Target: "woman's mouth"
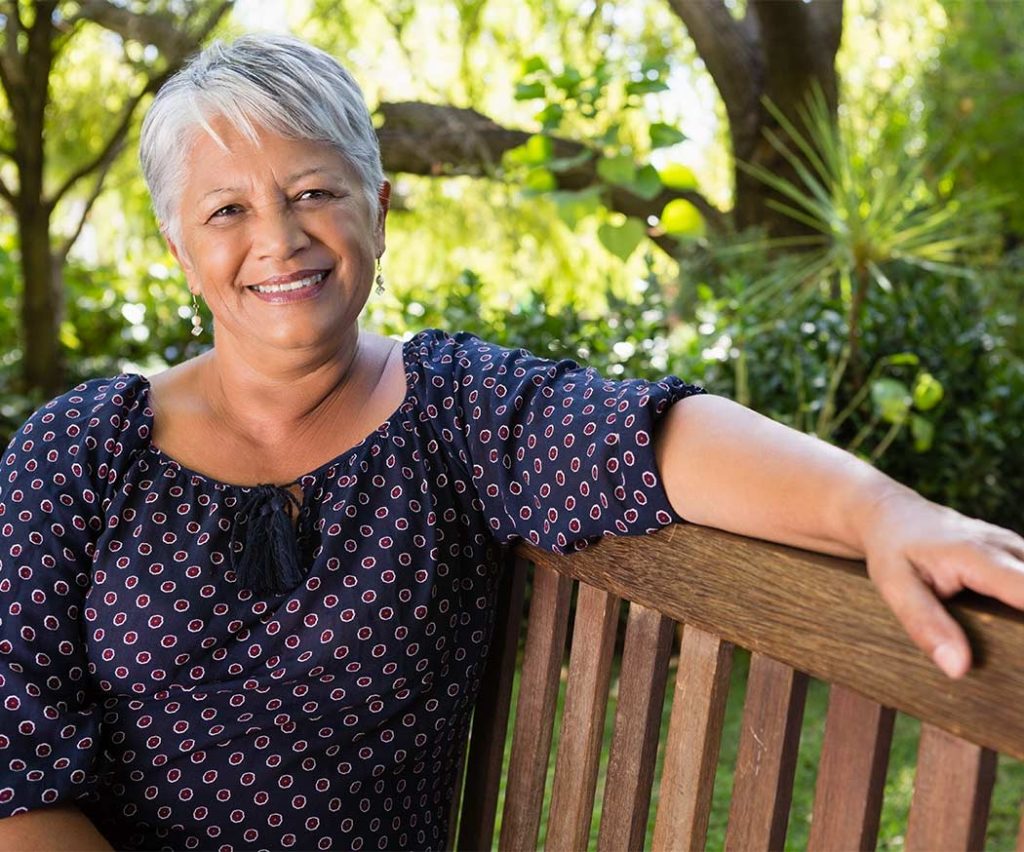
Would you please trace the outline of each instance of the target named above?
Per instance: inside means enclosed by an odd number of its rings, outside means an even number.
[[[254,285],[247,288],[254,292],[262,300],[275,303],[292,302],[311,298],[322,290],[328,271],[320,271],[295,280],[280,284],[266,285]]]

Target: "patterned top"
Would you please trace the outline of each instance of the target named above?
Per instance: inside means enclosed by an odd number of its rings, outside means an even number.
[[[11,439],[0,465],[0,817],[63,801],[74,801],[118,849],[352,848],[358,849],[442,848],[457,769],[491,636],[503,547],[524,539],[559,552],[579,549],[598,536],[640,534],[677,520],[656,476],[651,437],[655,421],[676,400],[700,391],[677,380],[611,382],[569,361],[553,362],[460,335],[427,330],[403,344],[408,393],[394,414],[359,444],[298,479],[304,495],[292,547],[302,576],[280,593],[259,594],[240,583],[231,558],[249,541],[238,533],[238,515],[257,506],[284,513],[283,486],[238,486],[188,470],[151,443],[153,416],[148,379],[132,373],[86,382],[37,410]]]

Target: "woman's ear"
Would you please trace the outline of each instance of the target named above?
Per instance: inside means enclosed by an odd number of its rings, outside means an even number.
[[[160,230],[163,237],[168,246],[169,250],[182,269],[190,281],[193,270],[193,266],[187,253],[182,250],[171,236],[169,230],[166,226],[161,226]]]

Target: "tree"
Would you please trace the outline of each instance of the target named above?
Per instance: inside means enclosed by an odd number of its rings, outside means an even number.
[[[843,0],[750,0],[742,17],[734,17],[724,0],[668,0],[670,7],[688,31],[721,96],[727,114],[734,159],[794,179],[793,167],[767,139],[766,129],[785,137],[776,114],[797,122],[798,111],[815,85],[824,93],[829,112],[834,117],[839,97],[835,58],[842,37]],[[528,134],[505,127],[473,110],[405,103],[382,103],[379,110],[385,121],[380,133],[386,169],[424,175],[451,173],[487,174],[507,150],[524,142]],[[759,225],[774,237],[805,233],[805,228],[767,204],[772,195],[766,184],[738,166],[734,173],[734,207],[724,215],[695,190],[680,192],[666,189],[647,199],[620,188],[613,188],[608,201],[610,208],[642,219],[659,214],[669,200],[682,197],[696,205],[712,229],[722,230],[730,218],[737,230]],[[555,139],[554,157],[582,160],[579,166],[558,173],[558,189],[579,189],[595,182],[597,157],[578,158],[585,146],[572,140]],[[778,109],[775,115],[765,107],[766,98]],[[664,248],[674,251],[672,240],[660,241]]]
[[[232,6],[230,0],[1,0],[0,86],[9,120],[0,124],[0,199],[14,210],[21,253],[24,388],[58,391],[63,385],[59,336],[64,297],[62,267],[122,147],[137,123],[138,107],[196,49]],[[835,114],[837,96],[835,57],[842,31],[843,0],[749,0],[741,16],[734,15],[730,0],[649,0],[688,31],[724,102],[734,157],[786,176],[793,168],[765,138],[766,128],[783,135],[779,121],[763,106],[766,97],[791,121],[814,82],[823,90],[830,113]],[[614,176],[631,149],[610,156],[601,139],[573,137],[579,126],[568,119],[543,131],[553,167],[546,188],[579,192],[595,187],[607,208],[626,215],[627,249],[646,234],[669,254],[678,255],[679,242],[662,226],[667,204],[682,200],[694,205],[711,233],[760,225],[771,235],[786,236],[803,227],[770,206],[767,185],[736,168],[733,209],[722,212],[694,186],[665,185],[648,165],[628,172],[637,178],[624,180]],[[380,103],[382,156],[386,170],[434,177],[451,174],[492,175],[504,154],[537,136],[492,120],[480,110],[450,104]],[[55,108],[51,83],[56,68],[75,40],[98,30],[115,35],[123,51],[121,84],[101,96],[120,101],[104,133],[60,149],[55,119],[73,124],[77,106]],[[458,35],[463,65],[469,68],[469,46],[479,37],[486,0],[451,0],[461,20]],[[321,0],[314,12],[334,27],[347,20],[350,42],[359,42],[365,14],[356,15],[338,0]],[[405,0],[393,0],[382,7],[398,41],[418,6]],[[462,100],[472,106],[481,89],[468,71]],[[588,29],[612,3],[601,1],[583,26]],[[650,81],[640,78],[631,83],[639,104]],[[527,0],[540,19],[548,13],[548,2]],[[71,224],[56,234],[58,218]],[[653,83],[666,88],[664,78]]]
[[[0,143],[0,158],[12,162],[16,181],[12,186],[0,176],[0,197],[14,212],[19,242],[22,279],[23,380],[26,387],[56,393],[64,385],[59,332],[64,310],[63,264],[103,186],[106,177],[127,138],[140,103],[166,80],[209,34],[232,5],[232,0],[174,3],[157,2],[117,4],[103,0],[82,0],[75,4],[53,0],[4,0],[0,5],[2,40],[0,47],[0,82],[8,113]],[[51,104],[51,77],[62,54],[85,28],[99,26],[120,38],[125,48],[124,62],[130,67],[135,85],[121,93],[119,108],[93,149],[82,152],[59,173],[49,163],[54,146],[46,141],[56,135],[47,107]],[[80,197],[69,233],[58,236],[52,232],[56,206],[76,194]],[[133,56],[127,51],[130,43],[156,48]]]

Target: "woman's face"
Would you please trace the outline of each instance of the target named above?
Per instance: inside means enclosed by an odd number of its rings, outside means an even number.
[[[224,120],[212,123],[229,150],[222,149],[208,134],[200,132],[189,153],[179,212],[179,240],[167,242],[184,269],[191,290],[204,297],[216,321],[218,342],[226,335],[237,345],[303,350],[327,344],[337,346],[340,332],[353,331],[373,280],[375,261],[384,251],[384,224],[390,189],[386,182],[380,191],[381,213],[371,209],[355,171],[327,144],[287,139],[264,130],[254,145]]]

